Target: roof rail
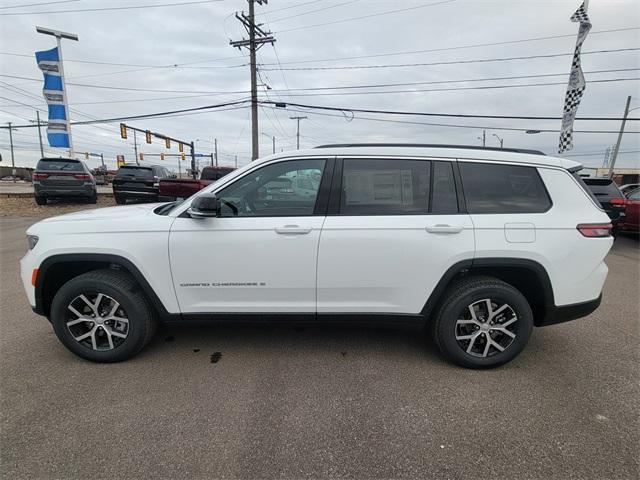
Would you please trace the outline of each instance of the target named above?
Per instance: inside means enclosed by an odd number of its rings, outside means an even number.
[[[468,145],[438,144],[397,143],[347,143],[345,144],[330,144],[318,146],[314,148],[340,148],[363,147],[380,147],[425,148],[450,148],[475,150],[498,151],[514,153],[521,153],[547,156],[544,152],[538,150],[510,148],[488,147]]]

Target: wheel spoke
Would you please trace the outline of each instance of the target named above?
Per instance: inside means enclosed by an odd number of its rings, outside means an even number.
[[[507,335],[512,338],[515,338],[516,336],[514,333],[503,327],[495,327],[490,330],[498,331]]]
[[[127,335],[117,331],[105,325],[105,332],[106,330],[109,334],[123,339],[127,337]]]
[[[73,338],[75,339],[75,340],[80,342],[81,341],[89,337],[93,336],[94,333],[97,328],[97,326],[94,326],[92,329],[85,333],[79,336]]]
[[[95,311],[94,304],[91,302],[89,300],[84,294],[82,294],[77,298],[79,298],[84,301],[87,306],[95,313]]]
[[[473,304],[468,306],[469,311],[471,315],[473,323],[478,323],[477,317],[475,311]]]
[[[108,328],[104,327],[103,329],[105,332],[106,333],[109,346],[110,350],[114,348],[114,346],[112,338],[112,334]]]
[[[493,317],[493,311],[491,299],[486,299],[482,301],[486,304],[487,312],[487,317],[486,319],[487,321]]]
[[[93,322],[93,319],[85,318],[80,318],[73,320],[69,321],[66,323],[67,327],[70,327],[79,323],[86,322]]]
[[[97,325],[91,332],[91,336],[92,346],[94,350],[98,350],[97,346],[96,333],[98,329]]]
[[[501,352],[505,350],[505,348],[500,345],[488,336],[488,345],[489,343]]]
[[[456,340],[468,340],[474,337],[477,334],[471,334],[467,335],[456,335]]]
[[[488,335],[486,335],[486,342],[485,347],[483,352],[482,357],[486,357],[488,353],[489,349],[491,345],[491,342]]]
[[[94,309],[97,315],[99,314],[99,307],[101,303],[104,296],[102,293],[99,293],[96,298],[96,299],[94,303]]]
[[[117,301],[113,300],[113,306],[111,310],[107,315],[108,318],[113,318],[117,310],[120,306],[120,305]]]
[[[512,319],[506,322],[500,324],[501,327],[506,327],[510,325],[519,319],[515,315]]]
[[[475,343],[475,341],[479,335],[479,333],[475,334],[473,336],[466,351],[467,353],[471,353],[472,351],[472,349]]]
[[[106,320],[113,320],[119,322],[124,323],[128,325],[129,322],[127,318],[111,316],[105,319]]]
[[[500,307],[497,310],[493,311],[492,315],[490,316],[488,320],[491,320],[496,316],[507,308],[509,307],[509,305],[505,303]]]
[[[83,317],[85,316],[81,313],[74,307],[70,304],[69,306],[68,304],[68,310],[69,310],[75,315],[79,318]]]

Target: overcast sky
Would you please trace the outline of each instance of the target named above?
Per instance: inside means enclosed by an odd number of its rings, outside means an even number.
[[[268,5],[256,6],[257,19],[276,36],[275,48],[268,44],[259,49],[260,77],[260,98],[322,106],[460,114],[561,116],[571,55],[521,60],[387,67],[393,65],[564,54],[573,52],[578,25],[568,19],[579,6],[580,0],[455,0],[445,1],[431,0],[270,0]],[[33,52],[55,47],[55,38],[35,33],[36,25],[76,33],[80,41],[63,41],[64,64],[72,121],[152,113],[221,103],[246,98],[250,82],[247,52],[232,48],[228,42],[247,35],[233,13],[247,9],[246,0],[226,0],[162,6],[187,0],[57,0],[4,0],[0,9],[0,122],[22,125],[35,118],[36,108],[46,118],[41,76]],[[289,117],[302,114],[300,147],[339,142],[405,142],[479,144],[485,126],[487,146],[499,146],[495,134],[503,138],[505,147],[536,148],[553,155],[557,150],[559,121],[505,120],[351,114],[294,108],[278,109],[263,107],[260,111],[260,155],[272,153],[271,135],[276,137],[276,151],[295,149],[296,122]],[[197,152],[212,153],[214,137],[218,139],[220,164],[247,163],[250,157],[250,111],[248,106],[237,109],[126,122],[132,125],[196,142]],[[640,117],[640,81],[599,82],[595,80],[640,78],[640,49],[615,52],[586,54],[582,57],[587,85],[578,116],[621,117],[627,95],[633,95],[631,117]],[[640,3],[636,0],[591,0],[588,11],[593,25],[582,52],[640,48]],[[118,153],[133,161],[132,139],[120,140],[117,123],[72,127],[76,152],[103,152],[110,168]],[[575,146],[569,157],[589,166],[601,166],[605,149],[616,142],[616,133],[575,133]],[[14,131],[16,164],[32,166],[39,158],[37,128]],[[630,121],[623,139],[617,166],[640,167],[640,122]],[[578,121],[574,129],[617,131],[621,122]],[[0,130],[2,165],[10,164],[8,130]],[[532,135],[498,128],[551,129],[556,132]],[[149,154],[167,150],[157,141],[150,146],[142,142],[139,150]],[[78,10],[147,5],[143,8],[102,11],[68,12]],[[482,89],[476,87],[542,83],[551,85]],[[368,86],[355,89],[316,90],[324,87]],[[471,125],[471,129],[424,124]],[[370,85],[418,83],[422,84],[379,87]],[[529,39],[561,35],[570,36],[533,41]],[[359,67],[375,68],[316,69],[320,67]],[[50,154],[65,154],[62,150],[46,148]],[[176,168],[176,159],[164,161],[167,166]],[[100,161],[94,159],[87,162],[94,168]],[[50,5],[18,6],[44,2]],[[499,80],[495,78],[530,76]]]

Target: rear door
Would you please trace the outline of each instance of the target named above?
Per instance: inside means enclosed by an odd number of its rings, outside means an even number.
[[[322,230],[318,260],[318,284],[317,301],[319,314],[396,313],[416,314],[421,312],[431,292],[448,269],[456,262],[473,258],[474,250],[474,234],[470,217],[459,208],[454,164],[447,160],[403,158],[377,158],[346,158],[338,160],[334,174],[329,211]]]

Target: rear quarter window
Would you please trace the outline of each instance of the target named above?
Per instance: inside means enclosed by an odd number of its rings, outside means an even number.
[[[499,213],[542,213],[547,211],[552,204],[543,182],[535,167],[468,162],[459,162],[467,208],[470,214]]]

